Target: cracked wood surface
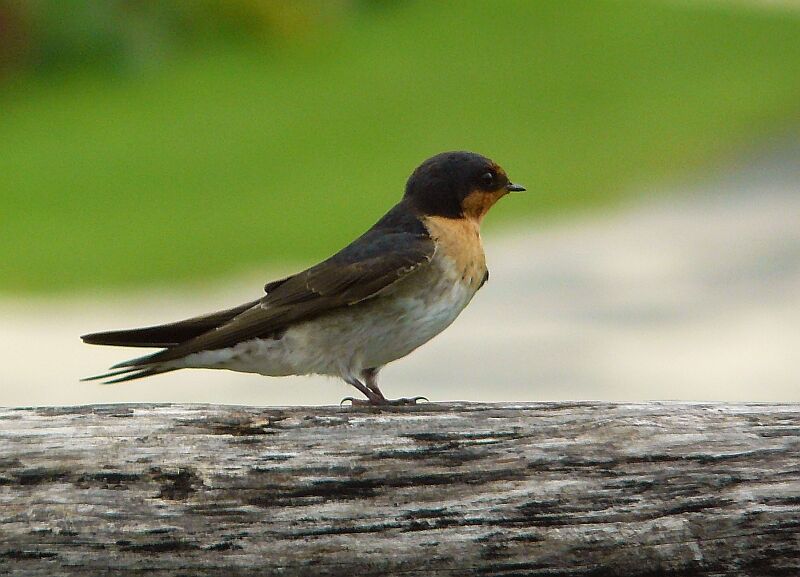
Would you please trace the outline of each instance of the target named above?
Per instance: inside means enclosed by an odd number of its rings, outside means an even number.
[[[0,409],[0,575],[185,575],[382,576],[386,575],[513,576],[800,575],[800,405],[546,403],[518,405],[484,405],[455,403],[379,410],[344,407],[263,408],[189,405],[122,405],[58,408]]]

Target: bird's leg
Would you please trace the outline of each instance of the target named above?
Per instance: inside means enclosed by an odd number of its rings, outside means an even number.
[[[395,406],[412,405],[416,404],[418,400],[429,400],[424,397],[403,398],[395,399],[386,399],[377,384],[377,377],[381,367],[363,369],[360,375],[364,382],[358,380],[353,378],[344,380],[358,389],[369,399],[367,400],[355,399],[351,397],[343,399],[342,402],[349,400],[353,406]]]
[[[361,373],[361,377],[366,387],[382,397],[384,396],[378,386],[377,382],[378,378],[378,374],[381,368],[382,367],[366,368]]]
[[[341,404],[349,400],[354,405],[376,405],[383,404],[380,402],[386,400],[380,392],[376,393],[354,377],[347,377],[343,379],[349,384],[353,386],[366,396],[368,400],[356,399],[352,397],[346,397],[339,403]]]

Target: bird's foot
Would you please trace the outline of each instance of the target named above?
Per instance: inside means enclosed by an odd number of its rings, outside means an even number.
[[[381,397],[374,396],[367,399],[359,399],[352,397],[345,397],[340,403],[340,405],[350,400],[351,406],[405,406],[416,405],[418,401],[423,400],[427,402],[430,400],[425,397],[419,396],[408,398],[388,399]]]

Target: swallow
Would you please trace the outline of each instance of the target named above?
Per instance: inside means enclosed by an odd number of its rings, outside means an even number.
[[[504,195],[526,189],[510,181],[504,170],[490,159],[475,153],[458,151],[439,154],[423,162],[408,178],[402,199],[360,237],[328,259],[297,274],[267,283],[262,297],[233,308],[163,325],[82,335],[84,343],[134,347],[157,347],[163,350],[114,365],[109,372],[83,380],[106,379],[106,383],[118,383],[187,368],[214,368],[276,376],[319,374],[341,378],[362,393],[366,399],[345,398],[355,405],[407,405],[425,397],[387,399],[378,386],[378,374],[384,366],[409,354],[451,325],[489,278],[479,227],[488,210]]]

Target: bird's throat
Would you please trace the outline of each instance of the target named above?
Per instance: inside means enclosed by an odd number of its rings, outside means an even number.
[[[496,191],[488,191],[476,190],[471,192],[462,202],[462,208],[464,216],[470,220],[475,220],[479,225],[483,218],[492,206],[503,196],[507,193],[504,189]]]

